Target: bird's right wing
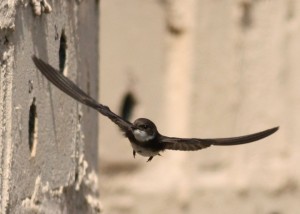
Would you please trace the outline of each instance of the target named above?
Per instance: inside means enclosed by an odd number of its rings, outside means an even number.
[[[189,151],[193,151],[203,149],[208,147],[212,145],[221,146],[227,146],[244,144],[253,142],[264,138],[272,134],[277,131],[280,127],[275,127],[270,129],[252,134],[237,137],[221,138],[209,139],[187,138],[179,138],[173,137],[161,136],[161,141],[164,145],[164,149],[174,150]]]
[[[102,115],[106,116],[116,124],[120,127],[121,130],[126,133],[131,129],[132,123],[125,120],[110,110],[108,107],[101,104],[96,101],[79,88],[78,86],[60,72],[47,63],[40,59],[35,56],[31,56],[33,61],[36,66],[45,77],[52,83],[61,90],[76,100],[82,103],[99,111]]]

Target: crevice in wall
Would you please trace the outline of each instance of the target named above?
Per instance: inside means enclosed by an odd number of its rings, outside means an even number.
[[[67,55],[66,51],[67,47],[67,39],[65,34],[65,30],[63,28],[61,34],[60,39],[59,56],[59,68],[61,73],[63,73],[65,67]]]
[[[38,124],[37,111],[37,107],[35,103],[36,99],[34,97],[29,111],[29,122],[28,126],[29,136],[28,142],[29,144],[29,148],[31,153],[31,157],[35,157],[36,153],[36,148],[38,141]]]
[[[4,39],[4,45],[8,45],[9,44],[9,40],[7,36],[5,36]]]

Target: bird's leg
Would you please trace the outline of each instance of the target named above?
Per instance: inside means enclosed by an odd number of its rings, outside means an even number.
[[[152,157],[151,155],[147,161],[148,162],[149,162],[153,159],[153,155]]]
[[[136,155],[136,151],[134,150],[133,150],[133,155],[134,159]]]

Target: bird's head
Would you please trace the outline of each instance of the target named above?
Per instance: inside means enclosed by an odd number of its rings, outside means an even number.
[[[140,118],[134,121],[132,129],[135,139],[141,142],[146,142],[155,138],[158,132],[157,133],[157,129],[154,123],[148,119],[144,118]]]

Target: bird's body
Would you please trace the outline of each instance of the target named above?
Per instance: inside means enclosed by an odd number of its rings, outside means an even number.
[[[117,125],[129,140],[133,149],[134,158],[137,153],[142,156],[149,157],[147,161],[151,161],[153,157],[158,155],[165,150],[170,150],[193,151],[202,149],[213,145],[224,146],[244,144],[256,141],[266,137],[272,134],[278,130],[278,127],[277,127],[260,132],[248,135],[238,137],[209,139],[189,138],[168,137],[160,134],[157,129],[156,125],[150,120],[146,118],[139,118],[132,123],[122,118],[110,110],[108,107],[101,104],[96,101],[80,89],[77,85],[51,66],[35,56],[32,57],[32,58],[36,66],[46,78],[64,92],[78,101],[88,106],[93,108],[108,118]]]

